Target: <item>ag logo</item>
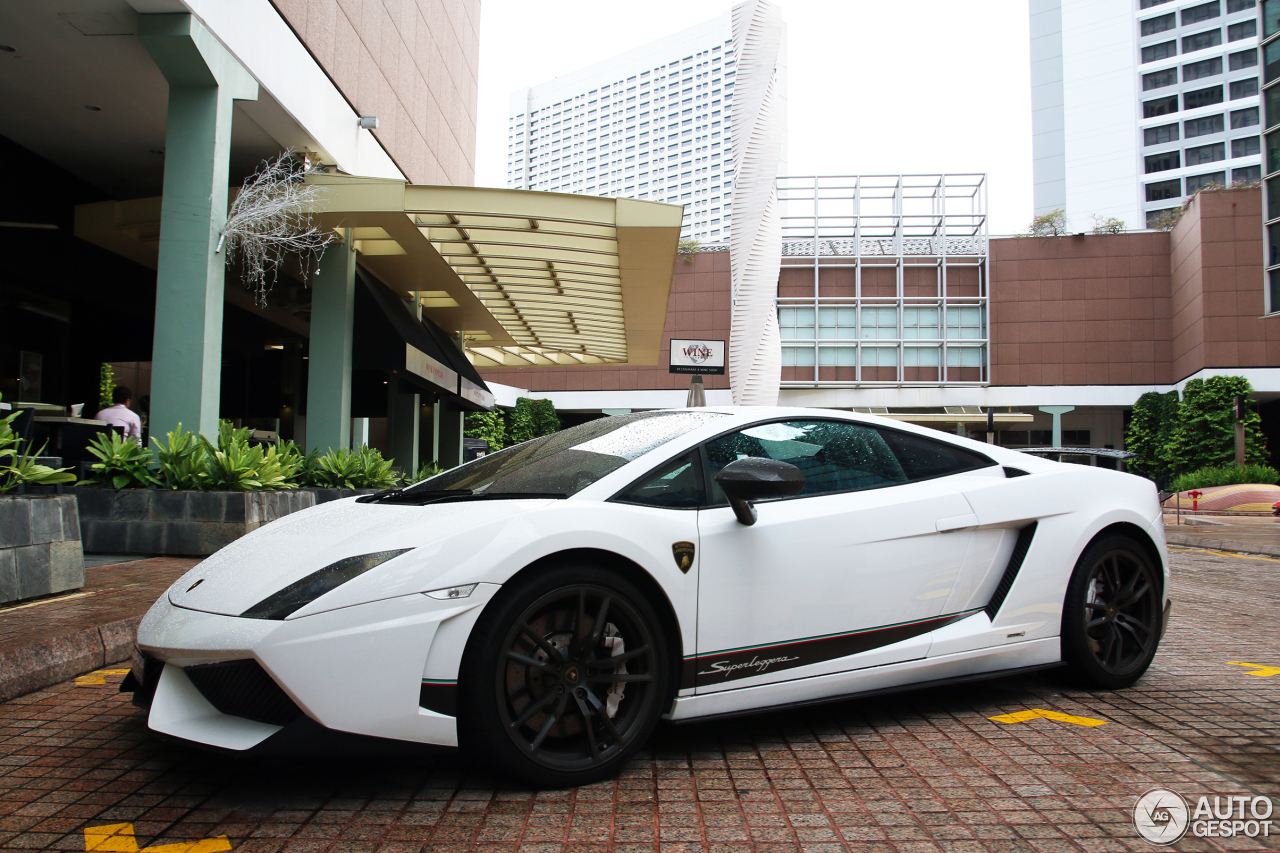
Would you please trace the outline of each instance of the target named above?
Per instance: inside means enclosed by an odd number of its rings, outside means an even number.
[[[695,552],[695,547],[693,543],[686,541],[673,543],[672,547],[673,553],[677,566],[682,572],[687,574],[691,567]]]
[[[1160,845],[1172,844],[1182,838],[1187,831],[1189,820],[1189,812],[1186,803],[1180,795],[1169,790],[1157,788],[1147,792],[1139,798],[1134,808],[1133,819],[1135,827],[1141,836],[1148,841]]]

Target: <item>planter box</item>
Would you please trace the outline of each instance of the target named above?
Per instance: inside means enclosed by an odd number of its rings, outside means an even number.
[[[78,504],[85,551],[100,553],[176,556],[207,556],[247,533],[280,517],[314,506],[317,501],[311,490],[289,490],[266,492],[230,492],[129,489],[117,491],[101,487],[79,487],[69,490]]]
[[[78,589],[84,586],[85,580],[81,534],[75,498],[69,495],[20,495],[16,496],[0,496],[0,604]]]

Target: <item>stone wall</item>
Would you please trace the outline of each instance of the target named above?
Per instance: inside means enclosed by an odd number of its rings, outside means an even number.
[[[69,495],[0,496],[0,604],[82,588],[85,581],[80,528],[75,498]]]

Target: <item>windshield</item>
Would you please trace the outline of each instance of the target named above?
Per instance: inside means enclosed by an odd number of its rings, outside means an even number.
[[[520,494],[558,496],[572,495],[647,452],[726,415],[702,410],[635,413],[602,418],[549,435],[527,441],[425,480],[404,491],[407,498],[417,492],[465,490],[475,495]]]

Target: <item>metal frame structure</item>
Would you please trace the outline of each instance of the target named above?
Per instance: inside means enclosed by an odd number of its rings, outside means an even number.
[[[783,347],[814,348],[813,379],[782,381],[781,387],[938,386],[979,386],[989,384],[989,352],[987,183],[985,174],[926,175],[812,176],[779,178],[777,186],[782,226],[782,269],[812,269],[813,296],[777,298],[778,309],[799,307],[815,309],[814,338],[783,340]],[[822,346],[857,347],[856,380],[819,380]],[[930,345],[938,347],[938,380],[905,380],[905,348]],[[854,307],[857,326],[853,337],[820,339],[820,308]],[[897,348],[896,380],[863,379],[864,348],[871,346]],[[938,338],[904,338],[904,308],[937,307],[939,314]],[[863,307],[896,307],[897,333],[895,338],[863,338]],[[980,338],[947,338],[947,308],[978,307],[981,313]],[[949,378],[949,352],[963,348],[980,349],[978,381]],[[894,297],[863,296],[863,272],[868,268],[883,269],[892,266],[896,283]],[[855,285],[854,296],[822,296],[820,284],[823,270],[853,268]],[[911,268],[934,269],[937,276],[934,296],[905,296],[905,271]],[[978,296],[955,296],[948,293],[947,272],[961,267],[977,269]]]

